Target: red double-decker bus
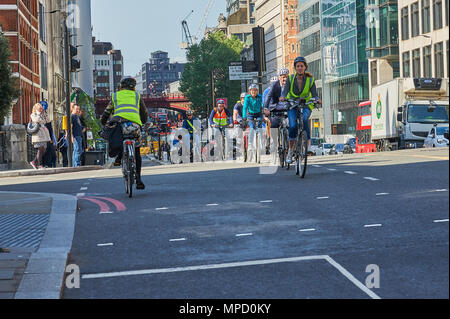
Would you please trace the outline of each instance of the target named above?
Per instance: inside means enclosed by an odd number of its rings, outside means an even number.
[[[356,153],[365,153],[376,152],[376,146],[372,143],[371,136],[372,113],[371,112],[371,101],[367,101],[359,104],[358,111],[357,123],[356,140]]]

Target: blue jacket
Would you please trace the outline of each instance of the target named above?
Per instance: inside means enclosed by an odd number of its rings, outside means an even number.
[[[274,104],[278,104],[282,92],[282,88],[279,80],[276,82],[272,83],[268,89],[269,89],[267,94],[264,100],[264,108],[269,108],[269,106]]]
[[[254,114],[261,113],[263,105],[262,97],[259,93],[254,99],[250,94],[248,95],[247,95],[244,102],[243,113],[243,118],[246,119],[248,113]]]
[[[187,129],[191,136],[192,138],[194,131],[190,124],[189,126],[188,119],[186,119],[183,121],[182,128]],[[198,132],[199,127],[196,127],[196,121],[200,121],[196,118],[194,116],[190,122]],[[196,133],[198,133],[197,131]]]

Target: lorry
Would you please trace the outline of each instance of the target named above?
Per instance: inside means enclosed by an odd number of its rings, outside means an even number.
[[[372,87],[371,98],[371,110],[372,116],[371,135],[372,141],[376,146],[377,151],[385,151],[408,148],[418,148],[423,147],[424,141],[433,126],[448,126],[449,120],[449,79],[431,78],[397,78],[388,82]]]

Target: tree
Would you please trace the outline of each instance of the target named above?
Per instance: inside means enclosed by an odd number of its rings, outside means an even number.
[[[199,44],[195,44],[190,47],[187,52],[187,63],[185,67],[181,83],[180,89],[191,102],[195,111],[200,114],[207,114],[207,103],[210,107],[215,104],[215,101],[211,101],[211,75],[214,70],[214,78],[215,96],[218,98],[226,98],[230,101],[235,101],[239,99],[241,86],[239,81],[230,81],[228,65],[230,61],[239,61],[241,52],[244,44],[233,35],[230,40],[221,30],[202,40]]]
[[[8,40],[4,36],[0,34],[0,125],[4,123],[4,119],[8,114],[11,108],[14,101],[18,98],[20,94],[17,85],[17,80],[12,77],[12,71],[10,66],[9,61],[11,55],[11,51]]]

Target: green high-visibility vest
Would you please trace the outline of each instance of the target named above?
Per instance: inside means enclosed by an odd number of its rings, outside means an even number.
[[[299,95],[295,95],[294,92],[294,81],[296,77],[296,74],[292,74],[291,76],[290,74],[290,82],[291,84],[290,91],[288,94],[287,99],[291,99],[294,98],[296,99],[301,98],[305,98],[306,102],[308,102],[312,97],[311,89],[315,81],[314,77],[306,77],[306,82],[303,90],[301,94]],[[314,104],[310,104],[309,107],[312,111],[314,108]]]
[[[137,92],[130,90],[122,90],[117,92],[112,95],[112,101],[114,108],[114,112],[113,116],[118,116],[137,124],[142,125],[140,114],[140,101],[141,97]]]

